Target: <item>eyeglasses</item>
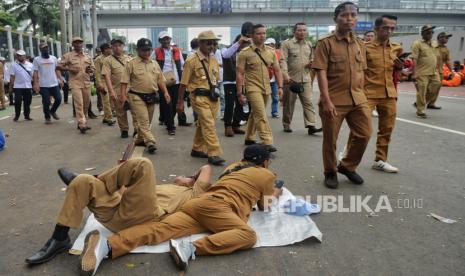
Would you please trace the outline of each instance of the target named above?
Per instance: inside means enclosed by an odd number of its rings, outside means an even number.
[[[210,46],[214,45],[212,46],[216,46],[219,44],[217,42],[213,40],[210,40],[205,42],[206,44],[206,45]]]

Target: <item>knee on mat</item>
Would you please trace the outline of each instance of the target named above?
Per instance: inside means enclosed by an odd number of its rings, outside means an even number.
[[[256,233],[252,228],[249,227],[241,229],[243,233],[244,239],[244,244],[243,248],[251,248],[255,245],[257,241],[257,237]]]

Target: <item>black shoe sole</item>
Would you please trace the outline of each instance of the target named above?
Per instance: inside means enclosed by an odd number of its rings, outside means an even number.
[[[338,168],[337,172],[347,177],[348,180],[352,183],[358,185],[362,185],[364,182],[363,178],[359,177],[361,178],[361,183],[360,181],[356,181],[352,180],[349,176],[350,172],[346,171],[344,171],[345,169],[342,170],[342,171]]]
[[[170,254],[174,261],[177,268],[181,270],[185,271],[187,267],[187,264],[181,260],[181,259],[178,254],[176,250],[171,244],[171,241],[170,243]]]

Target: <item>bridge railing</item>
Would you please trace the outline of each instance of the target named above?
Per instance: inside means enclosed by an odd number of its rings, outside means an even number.
[[[98,9],[105,10],[123,11],[128,10],[141,11],[145,10],[157,12],[172,11],[200,12],[202,3],[209,0],[130,0],[126,1],[116,0],[97,0]],[[285,10],[312,9],[334,9],[341,1],[323,0],[231,0],[232,12],[238,12],[260,10],[272,10],[276,11]],[[361,9],[383,9],[420,10],[449,11],[454,10],[465,11],[465,0],[370,0],[355,0]]]

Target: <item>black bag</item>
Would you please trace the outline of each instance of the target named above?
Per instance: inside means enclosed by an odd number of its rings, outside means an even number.
[[[152,105],[150,104],[154,104],[159,100],[158,97],[158,93],[142,93],[131,91],[128,92],[135,95],[136,95],[141,99],[147,104]]]
[[[304,87],[302,83],[297,82],[293,82],[289,87],[289,90],[294,93],[299,94],[304,92]]]
[[[209,90],[209,94],[208,96],[211,101],[218,101],[218,100],[220,97],[220,95],[218,91],[217,92],[217,87],[213,85],[210,79],[209,73],[203,61],[204,60],[200,60],[206,75],[207,80],[210,88]],[[198,58],[200,59],[200,57]]]

